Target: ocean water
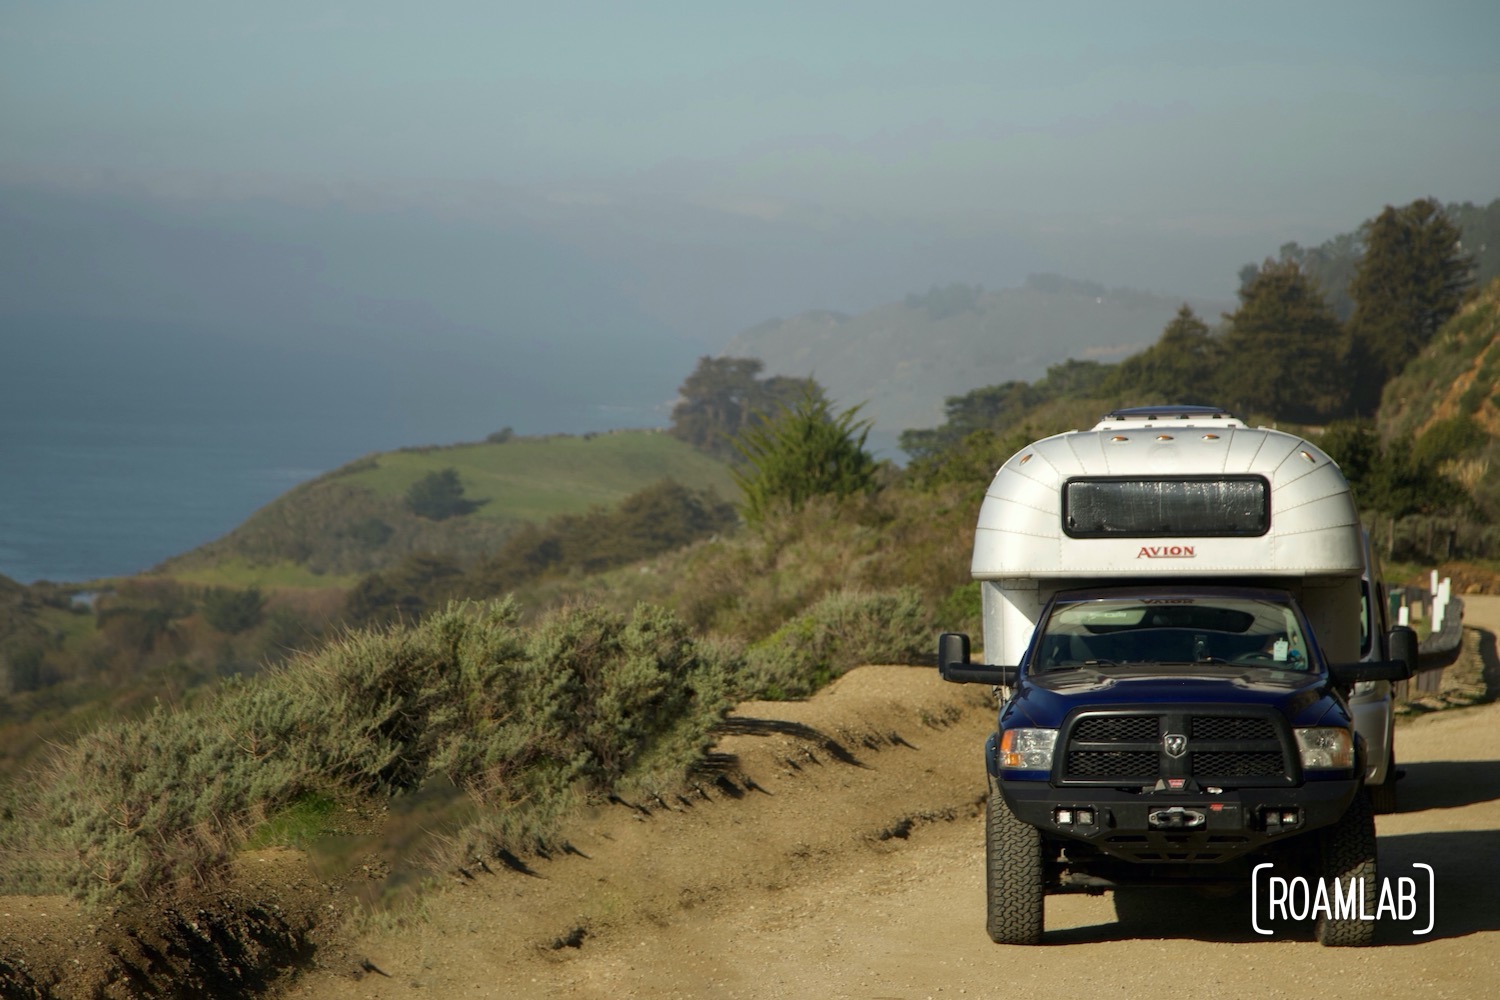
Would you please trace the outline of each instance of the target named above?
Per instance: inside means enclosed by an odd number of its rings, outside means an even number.
[[[686,359],[661,366],[661,378],[637,378],[608,392],[533,355],[513,364],[517,352],[484,350],[485,345],[397,343],[354,351],[294,344],[226,343],[201,331],[75,321],[65,324],[0,324],[0,573],[17,581],[79,582],[140,572],[227,533],[260,507],[301,482],[369,453],[408,446],[476,441],[508,425],[524,435],[664,425],[663,401],[690,366]]]
[[[378,435],[341,433],[331,426],[267,418],[238,420],[228,425],[157,418],[139,411],[128,420],[66,415],[48,420],[6,420],[0,436],[0,574],[25,583],[43,579],[66,583],[136,573],[226,533],[257,509],[297,484],[378,447]]]

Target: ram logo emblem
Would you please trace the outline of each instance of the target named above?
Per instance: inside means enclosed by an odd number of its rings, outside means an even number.
[[[1187,736],[1178,734],[1166,734],[1163,738],[1163,744],[1168,756],[1175,758],[1180,758],[1186,750],[1187,744]]]

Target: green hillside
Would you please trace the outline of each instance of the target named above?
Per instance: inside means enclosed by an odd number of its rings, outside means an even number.
[[[1500,462],[1500,278],[1495,278],[1456,314],[1410,364],[1384,388],[1377,424],[1382,441],[1412,441],[1415,456],[1433,463],[1467,491],[1475,506],[1458,530],[1465,534],[1475,531],[1478,524],[1500,524],[1500,477],[1493,471]]]
[[[1470,421],[1488,437],[1500,438],[1500,277],[1488,283],[1443,329],[1435,339],[1384,390],[1378,419],[1382,437],[1423,437],[1436,426],[1455,419]]]
[[[518,527],[557,515],[608,507],[651,484],[667,478],[693,489],[711,489],[726,499],[736,495],[728,467],[662,432],[639,430],[572,436],[560,435],[404,450],[367,456],[299,486],[262,508],[227,536],[161,564],[157,572],[200,583],[342,585],[417,552],[445,552],[473,558],[495,551]],[[410,492],[420,480],[452,469],[461,485],[464,513],[443,517],[420,516],[409,505]]]

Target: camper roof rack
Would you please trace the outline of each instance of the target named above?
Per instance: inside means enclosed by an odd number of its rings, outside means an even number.
[[[1139,425],[1166,424],[1213,424],[1241,427],[1245,425],[1226,410],[1214,406],[1190,404],[1174,404],[1168,405],[1131,407],[1115,409],[1104,415],[1096,429],[1108,429],[1114,425],[1123,423]]]

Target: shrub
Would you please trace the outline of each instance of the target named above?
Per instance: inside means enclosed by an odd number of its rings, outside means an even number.
[[[934,625],[915,588],[905,587],[898,590],[873,592],[847,588],[831,594],[748,650],[745,680],[747,692],[770,698],[804,697],[855,666],[873,663],[922,663],[933,641]]]
[[[760,524],[777,508],[797,509],[814,497],[826,495],[842,498],[873,491],[875,484],[876,463],[864,446],[872,421],[856,420],[858,405],[834,417],[827,401],[808,390],[794,407],[785,408],[770,423],[754,426],[743,433],[737,445],[748,465],[732,472],[742,492],[742,512],[749,523]]]
[[[231,588],[212,587],[206,590],[201,601],[201,611],[208,624],[218,631],[230,635],[241,633],[259,624],[265,604],[265,600],[260,590],[254,587],[242,590]]]
[[[643,604],[628,616],[585,607],[562,610],[525,631],[512,601],[483,605],[453,604],[414,627],[354,632],[317,653],[249,680],[233,679],[191,710],[157,710],[144,719],[98,728],[61,751],[35,787],[23,821],[6,825],[0,885],[46,889],[19,857],[77,858],[61,880],[81,895],[102,899],[116,892],[147,899],[173,883],[214,881],[233,851],[267,819],[283,826],[311,803],[403,794],[436,779],[466,789],[487,814],[457,841],[491,851],[533,848],[553,834],[558,818],[573,802],[592,796],[660,788],[678,778],[706,748],[709,733],[727,707],[728,678],[740,667],[730,646],[698,646],[675,615]]]
[[[470,513],[480,505],[464,497],[464,490],[457,470],[451,467],[423,476],[410,487],[406,495],[406,505],[412,513],[429,520],[437,521]]]

